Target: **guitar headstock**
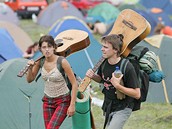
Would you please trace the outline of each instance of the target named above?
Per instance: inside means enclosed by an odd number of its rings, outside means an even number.
[[[23,77],[23,76],[28,70],[30,66],[30,65],[27,64],[18,74],[17,76],[19,77]]]

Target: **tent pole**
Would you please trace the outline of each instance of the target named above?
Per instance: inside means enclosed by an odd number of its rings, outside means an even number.
[[[31,101],[30,100],[31,96],[28,96],[29,106],[29,129],[31,129],[31,114],[32,116],[31,111]]]
[[[84,51],[90,64],[92,68],[94,67],[93,63],[86,49],[84,49]]]
[[[165,81],[166,80],[162,79],[162,84],[164,91],[165,98],[167,103],[170,103],[168,97],[168,95],[166,87]],[[159,69],[160,70],[162,71],[162,69],[159,56],[157,56],[157,61]]]
[[[20,89],[19,89],[24,95],[28,100],[29,104],[29,129],[31,129],[31,114],[32,116],[31,109],[31,100],[30,102],[31,95],[27,95],[25,92]]]

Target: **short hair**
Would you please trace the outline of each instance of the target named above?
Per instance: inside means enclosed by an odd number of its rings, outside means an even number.
[[[121,51],[123,43],[123,38],[125,37],[121,34],[116,35],[118,34],[111,34],[103,37],[102,36],[101,42],[107,42],[111,44],[113,48],[113,49],[117,50],[117,55],[120,56]]]

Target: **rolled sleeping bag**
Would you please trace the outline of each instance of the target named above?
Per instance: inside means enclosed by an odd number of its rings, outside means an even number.
[[[85,92],[81,93],[79,92],[77,96],[76,104],[75,108],[76,106],[76,111],[74,115],[72,117],[72,129],[91,129],[91,124],[90,109],[91,108],[90,105],[91,107],[90,102],[90,95],[87,89]]]

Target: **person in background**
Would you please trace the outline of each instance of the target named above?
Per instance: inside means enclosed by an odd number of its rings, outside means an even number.
[[[172,36],[172,28],[169,26],[164,26],[166,27],[162,28],[161,33],[165,35]]]
[[[39,50],[39,46],[38,42],[34,42],[34,44],[28,47],[28,48],[24,54],[23,55],[24,58],[29,59],[33,58],[36,52],[37,53]]]
[[[57,68],[57,61],[60,57],[59,55],[55,55],[54,53],[57,48],[53,37],[49,35],[45,35],[40,38],[39,43],[39,48],[45,58],[44,63],[41,70],[41,74],[44,81],[45,86],[44,89],[44,95],[42,99],[43,103],[43,112],[45,127],[47,129],[59,129],[61,124],[65,120],[66,116],[70,117],[74,115],[75,111],[75,106],[77,90],[78,85],[75,77],[70,65],[67,60],[63,57],[62,62],[62,66],[72,85],[72,89],[71,94],[69,89],[63,76]],[[26,77],[28,83],[31,83],[35,78],[36,77],[41,66],[41,60],[35,62],[32,59],[27,62],[30,67],[29,68]]]
[[[169,35],[167,36],[172,36],[172,28],[170,26],[166,26],[163,21],[162,17],[158,17],[158,23],[154,30],[154,33],[155,35],[160,34]]]
[[[108,28],[108,27],[105,23],[98,21],[97,21],[94,23],[87,22],[87,26],[91,29],[91,32],[95,34],[104,35],[106,32]]]
[[[104,113],[105,117],[104,129],[107,125],[107,129],[122,129],[125,123],[130,116],[132,112],[132,110],[134,106],[134,99],[139,99],[141,95],[140,91],[139,84],[135,70],[132,64],[129,62],[126,67],[125,75],[122,74],[119,78],[115,77],[114,72],[115,71],[117,66],[120,67],[121,62],[123,59],[120,55],[123,42],[123,35],[121,34],[117,35],[115,34],[111,34],[103,37],[101,41],[102,41],[102,55],[105,59],[105,60],[100,66],[97,73],[94,73],[92,69],[90,69],[86,72],[86,76],[87,76],[95,81],[99,83],[102,83],[103,85],[102,93],[104,94],[104,100],[102,108]],[[118,93],[119,93],[124,96],[121,98],[118,97]],[[123,77],[125,77],[125,81],[123,81],[123,85],[121,82],[123,79]]]
[[[107,25],[105,23],[98,21],[97,20],[94,24],[93,33],[103,35],[106,33],[107,29]]]
[[[158,34],[162,34],[170,36],[172,36],[172,28],[169,26],[165,26],[164,24],[160,23],[158,23],[154,30],[154,34],[157,35]]]

